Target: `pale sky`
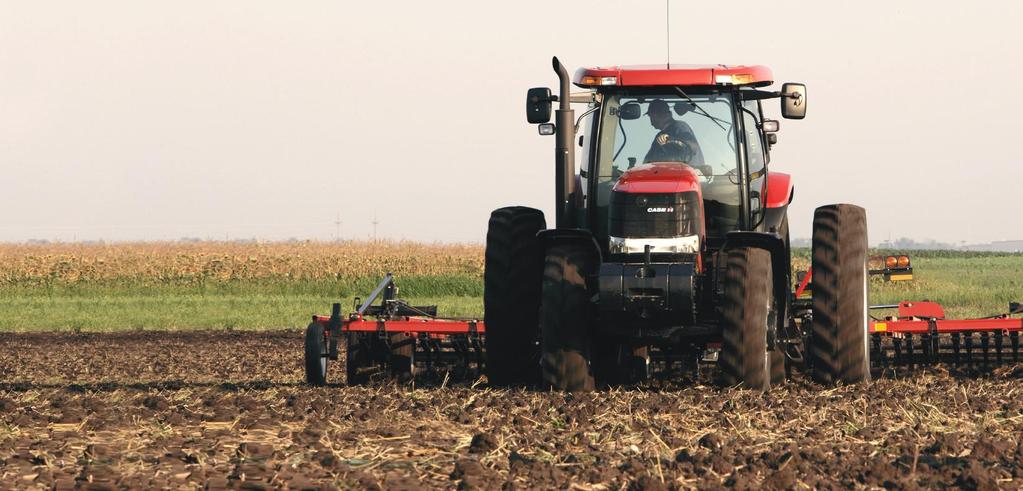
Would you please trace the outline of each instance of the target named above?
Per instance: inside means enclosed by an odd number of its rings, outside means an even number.
[[[0,240],[149,240],[181,238],[335,238],[335,214],[341,213],[343,238],[371,237],[375,214],[379,238],[482,242],[490,210],[514,203],[542,208],[553,223],[553,137],[540,137],[524,118],[526,88],[558,85],[549,63],[554,54],[570,67],[665,62],[665,1],[426,2],[104,1],[0,1],[0,210]],[[814,206],[849,201],[867,207],[872,244],[890,237],[975,242],[1022,238],[1020,211],[1023,201],[1023,98],[1008,94],[1023,76],[1023,2],[939,2],[931,1],[803,2],[787,1],[714,3],[671,0],[671,58],[674,63],[768,64],[779,82],[800,81],[808,85],[808,116],[802,121],[782,120],[771,169],[794,174],[796,192],[789,214],[793,237],[808,237]]]

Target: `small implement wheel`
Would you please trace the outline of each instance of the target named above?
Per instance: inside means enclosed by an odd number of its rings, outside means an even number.
[[[722,330],[722,346],[719,359],[723,385],[766,391],[771,388],[771,355],[767,343],[768,326],[775,322],[773,315],[773,285],[770,254],[767,250],[749,247],[741,247],[725,251],[727,261],[724,282],[724,310]]]
[[[324,333],[324,325],[314,322],[307,327],[305,339],[305,364],[306,382],[311,385],[316,386],[322,386],[326,384],[327,375],[328,357],[327,343]]]
[[[822,384],[853,383],[870,381],[870,355],[868,330],[867,253],[867,234],[866,215],[863,208],[848,203],[818,207],[814,215],[812,239],[812,323],[808,340],[808,356],[814,380]]]

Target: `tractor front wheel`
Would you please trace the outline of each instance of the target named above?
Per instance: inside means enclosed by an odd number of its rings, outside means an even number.
[[[726,270],[724,280],[724,310],[722,332],[722,346],[719,359],[723,385],[739,387],[762,391],[769,390],[771,383],[771,354],[776,351],[768,351],[767,338],[768,326],[775,322],[771,257],[767,250],[749,247],[740,247],[726,251]]]
[[[808,356],[814,380],[825,384],[854,383],[871,380],[867,309],[868,302],[866,261],[867,257],[867,230],[865,209],[847,204],[822,206],[815,210],[812,237],[812,320],[808,341]]]
[[[544,383],[559,390],[572,391],[589,391],[594,389],[594,379],[589,367],[590,347],[589,326],[591,322],[591,304],[592,290],[587,283],[587,278],[592,278],[596,269],[596,260],[592,252],[580,246],[571,244],[559,244],[550,247],[546,252],[543,273],[541,301],[541,369]]]

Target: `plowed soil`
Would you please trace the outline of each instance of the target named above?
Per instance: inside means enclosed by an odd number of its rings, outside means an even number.
[[[766,395],[717,388],[697,382],[572,394],[487,388],[485,383],[393,385],[311,388],[301,385],[301,332],[136,333],[118,334],[2,334],[0,344],[0,486],[20,488],[239,488],[463,488],[664,489],[925,488],[955,486],[967,489],[1018,488],[1023,481],[1023,367],[1008,366],[976,379],[933,368],[912,378],[887,378],[867,386],[824,388],[798,378]]]

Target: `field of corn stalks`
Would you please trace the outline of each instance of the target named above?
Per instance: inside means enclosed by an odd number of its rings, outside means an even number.
[[[162,285],[193,285],[207,283],[265,280],[297,281],[308,280],[339,280],[383,276],[387,271],[403,276],[467,275],[481,278],[484,252],[479,245],[434,245],[411,242],[373,242],[278,242],[272,243],[194,242],[88,244],[0,244],[0,287],[69,286],[94,283],[139,286]]]

